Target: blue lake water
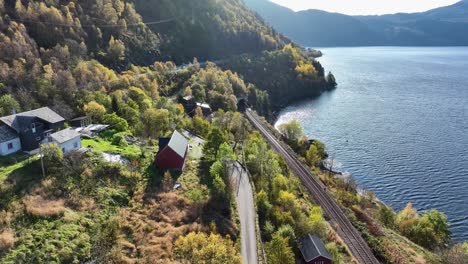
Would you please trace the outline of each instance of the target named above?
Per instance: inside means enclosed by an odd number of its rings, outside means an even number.
[[[280,114],[277,125],[292,119],[299,120],[308,136],[325,142],[331,156],[341,164],[341,170],[351,172],[361,187],[375,192],[380,199],[400,211],[409,201],[420,211],[436,208],[448,214],[454,241],[468,240],[468,47],[439,48],[367,47],[365,48],[330,48],[322,49],[324,56],[319,59],[327,71],[332,71],[336,77],[339,84],[335,91],[324,94],[317,99],[295,104],[283,110]]]

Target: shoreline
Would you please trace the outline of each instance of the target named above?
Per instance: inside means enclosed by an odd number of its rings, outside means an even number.
[[[356,189],[357,194],[361,197],[365,197],[366,193],[370,192],[374,194],[376,204],[377,203],[392,209],[395,213],[395,215],[399,212],[392,206],[380,199],[375,192],[366,189],[361,187],[351,172],[343,171],[330,171],[324,168],[318,167],[319,171],[323,173],[330,173],[335,178],[349,178],[354,179],[357,184]],[[280,113],[288,107],[298,103],[305,102],[318,99],[323,93],[330,92],[334,91],[336,89],[331,89],[333,90],[328,90],[323,92],[319,95],[311,98],[306,98],[299,100],[294,100],[283,106],[274,112],[272,114],[271,118],[271,122],[272,128],[279,132],[276,125],[280,117]],[[468,240],[463,240],[455,241],[453,235],[453,231],[450,237],[451,241],[449,247],[460,243],[464,243],[468,242]],[[432,209],[421,211],[418,210],[419,214]],[[439,211],[446,215],[446,211]],[[327,142],[323,142],[324,145],[327,146]],[[449,220],[447,215],[447,217],[448,222],[450,223],[450,218]],[[296,152],[297,156],[299,154]],[[324,160],[320,161],[323,162]]]

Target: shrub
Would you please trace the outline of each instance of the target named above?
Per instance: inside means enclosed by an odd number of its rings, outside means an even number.
[[[7,230],[0,231],[0,252],[5,251],[12,248],[14,246],[15,240],[13,231],[9,229],[5,229]]]
[[[123,135],[117,134],[115,134],[112,138],[112,144],[115,145],[119,146],[124,147],[128,146],[128,144]]]
[[[377,217],[379,221],[387,227],[392,228],[396,227],[395,226],[396,216],[392,208],[388,207],[384,205],[381,205],[379,208]]]
[[[119,132],[123,132],[128,130],[128,124],[126,120],[120,117],[115,113],[111,113],[113,114],[108,114],[104,115],[102,120],[104,124],[110,125],[114,127],[112,128]]]
[[[60,169],[62,166],[62,164],[64,157],[63,153],[61,149],[56,143],[51,143],[53,144],[45,144],[41,145],[41,151],[43,154],[44,164],[48,173],[58,173]]]
[[[64,203],[64,199],[52,200],[47,200],[40,196],[36,195],[35,196],[27,195],[23,200],[24,205],[25,203],[26,212],[31,215],[36,217],[47,218],[55,216],[62,215],[65,210]]]
[[[382,228],[376,222],[376,221],[358,207],[354,206],[350,209],[352,209],[358,219],[363,222],[366,223],[370,233],[374,236],[378,237],[380,236],[384,236],[384,232]]]
[[[204,233],[196,233],[192,232],[185,236],[179,237],[175,243],[174,253],[177,259],[184,262],[199,263],[241,263],[241,257],[233,242],[228,238],[224,238],[217,234],[210,234],[209,236]]]
[[[270,242],[268,242],[266,246],[266,250],[268,258],[268,263],[275,264],[294,264],[294,254],[291,247],[289,245],[288,238],[284,238],[279,234],[275,234]]]

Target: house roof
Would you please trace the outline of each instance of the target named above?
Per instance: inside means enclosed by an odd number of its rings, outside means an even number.
[[[80,116],[82,117],[77,117],[69,121],[72,121],[70,122],[76,121],[80,121],[89,119],[89,117],[87,116]]]
[[[197,102],[196,104],[198,104],[196,105],[202,108],[210,109],[211,111],[211,109],[210,105],[205,103],[201,103]]]
[[[328,259],[332,260],[332,258],[330,254],[327,250],[324,244],[320,238],[314,235],[310,234],[300,240],[299,244],[300,250],[303,256],[305,261],[308,262],[313,260],[320,256],[324,257]]]
[[[5,125],[0,125],[0,142],[6,142],[14,139],[19,137],[15,131],[9,127]]]
[[[46,122],[54,124],[60,122],[65,121],[66,120],[48,107],[41,108],[13,115],[2,117],[0,119],[1,121],[18,132],[25,126],[28,126],[33,118],[38,118]]]
[[[188,139],[186,138],[180,133],[176,130],[175,130],[171,137],[167,146],[168,147],[172,149],[178,155],[183,158],[185,158],[186,151],[188,146]]]
[[[187,101],[193,100],[194,98],[194,96],[190,95],[186,96],[184,96],[183,99]]]
[[[52,134],[50,136],[54,141],[60,144],[64,143],[73,139],[80,137],[80,133],[71,128],[67,128],[67,129],[62,130]]]

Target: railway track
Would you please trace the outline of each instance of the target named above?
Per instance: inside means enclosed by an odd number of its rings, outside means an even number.
[[[330,219],[331,225],[342,238],[357,261],[363,264],[378,264],[379,262],[372,253],[372,251],[357,229],[351,223],[339,204],[326,189],[325,185],[314,176],[307,167],[297,158],[296,154],[292,151],[275,137],[264,124],[264,122],[254,113],[250,109],[246,109],[246,116],[250,121],[263,135],[279,154],[282,155],[293,172],[299,177],[314,199],[322,208],[326,216]]]

